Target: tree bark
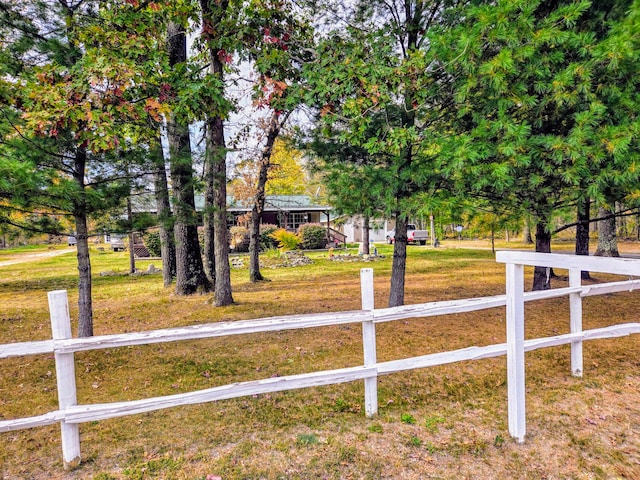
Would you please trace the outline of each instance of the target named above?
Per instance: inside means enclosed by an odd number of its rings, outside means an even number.
[[[192,160],[188,125],[184,124],[174,116],[170,116],[167,123],[167,136],[170,149],[170,168],[173,192],[175,199],[175,224],[174,231],[176,243],[176,295],[188,295],[200,292],[207,292],[211,290],[211,284],[204,271],[198,238],[197,225],[198,220],[195,205],[193,181]],[[187,58],[185,29],[181,26],[172,22],[167,26],[169,55],[169,60],[171,67],[184,62]]]
[[[224,144],[224,136],[221,118],[216,118],[215,141],[220,152],[215,156],[215,161],[213,165],[214,217],[214,241],[215,247],[214,251],[215,265],[215,306],[225,306],[233,303],[230,274],[229,251],[229,235],[227,221],[227,211],[226,204],[227,196],[226,183],[227,179],[226,172],[226,148]]]
[[[135,233],[133,230],[133,215],[131,197],[131,187],[129,191],[129,196],[127,199],[127,220],[129,224],[129,230],[130,230],[128,235],[129,239],[129,273],[133,275],[136,271],[135,260],[135,253],[134,249],[135,241]]]
[[[369,248],[370,240],[369,229],[370,221],[370,217],[367,215],[363,215],[363,230],[362,234],[363,248],[363,254],[369,255],[371,253]]]
[[[75,151],[74,166],[74,179],[78,187],[78,195],[74,200],[73,214],[75,223],[75,229],[78,269],[79,273],[78,294],[78,337],[93,337],[92,296],[92,286],[91,269],[88,240],[87,209],[85,194],[85,174],[87,158],[87,151],[81,147]]]
[[[260,222],[262,213],[264,209],[266,184],[268,179],[268,174],[271,163],[271,156],[273,151],[273,147],[283,125],[290,113],[286,113],[281,119],[281,114],[274,112],[269,123],[267,139],[260,158],[260,165],[254,198],[251,212],[250,227],[250,240],[249,249],[250,263],[249,270],[251,283],[266,280],[260,271],[259,259],[260,239]]]
[[[162,148],[159,141],[153,157],[155,167],[154,174],[154,189],[161,247],[161,252],[163,276],[163,283],[165,287],[170,286],[176,274],[176,257],[175,242],[173,232],[173,218],[171,210],[168,185]]]
[[[218,147],[215,146],[216,140],[212,137],[218,133],[213,131],[218,127],[210,117],[207,121],[207,131],[206,148],[204,168],[205,189],[203,218],[204,232],[204,267],[207,275],[211,282],[215,285],[216,276],[215,241],[215,217],[214,166],[215,160],[211,157],[216,154],[212,151]]]
[[[260,250],[260,221],[262,209],[256,202],[252,207],[249,229],[250,230],[249,235],[250,240],[249,247],[249,276],[250,282],[254,283],[265,280],[265,279],[260,270],[259,254]],[[264,199],[261,204],[264,205]]]
[[[404,295],[407,248],[407,220],[398,213],[396,213],[395,235],[390,291],[388,305],[390,307],[400,306],[404,304]]]
[[[598,221],[598,243],[596,252],[594,254],[595,256],[616,257],[620,257],[617,245],[616,226],[616,219],[613,211],[600,206],[598,214],[599,217],[605,217],[611,215],[611,217]]]
[[[535,240],[536,252],[541,253],[551,253],[551,234],[548,228],[546,221],[542,219],[538,219],[536,226],[536,236]],[[546,290],[551,288],[551,278],[553,274],[551,268],[547,267],[541,267],[535,266],[534,271],[533,285],[532,289],[535,291],[540,290]]]
[[[576,239],[575,237],[575,254],[578,255],[589,256],[589,241],[590,213],[590,199],[586,198],[578,203],[577,212]],[[588,271],[581,271],[581,277],[583,280],[587,280],[591,279],[590,275]]]
[[[530,222],[529,218],[525,217],[523,225],[523,239],[522,239],[524,244],[529,245],[533,244],[533,240],[531,235]]]
[[[206,268],[215,285],[215,306],[225,306],[233,303],[230,275],[229,252],[229,235],[227,222],[226,191],[227,178],[226,171],[226,147],[224,137],[224,123],[221,114],[212,114],[207,117],[206,126],[205,181],[206,186],[205,199],[205,250]],[[228,0],[200,0],[203,23],[215,28],[222,20],[228,7]],[[224,82],[223,64],[217,47],[209,45],[209,74],[218,80],[221,86]],[[219,102],[214,94],[208,107],[210,112],[220,112]],[[221,35],[222,33],[206,33],[206,35]],[[225,94],[221,90],[217,95],[221,97]]]

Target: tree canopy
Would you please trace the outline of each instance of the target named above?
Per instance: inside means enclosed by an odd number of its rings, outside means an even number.
[[[87,238],[93,234],[87,220],[122,207],[124,200],[150,172],[159,191],[171,185],[172,205],[165,194],[162,215],[166,243],[175,235],[183,263],[177,269],[179,293],[191,293],[207,283],[204,273],[188,278],[189,272],[206,271],[215,283],[220,305],[232,302],[228,271],[226,220],[227,153],[238,144],[228,142],[231,115],[249,104],[262,115],[248,115],[250,123],[270,118],[266,145],[254,161],[273,172],[265,191],[300,193],[300,172],[293,159],[300,154],[277,140],[285,119],[299,118],[292,112],[304,108],[308,115],[302,123],[304,151],[321,174],[331,202],[339,211],[392,218],[397,222],[389,305],[403,304],[407,221],[438,209],[457,211],[462,204],[505,218],[534,215],[538,251],[550,251],[550,220],[560,212],[583,209],[591,204],[611,210],[617,201],[635,208],[640,200],[638,150],[640,0],[500,0],[496,1],[438,0],[326,2],[252,1],[27,0],[23,2],[0,1],[0,103],[0,222],[53,232],[77,233],[81,334],[92,334],[91,275]],[[191,153],[190,124],[203,121],[206,147],[202,178]],[[201,269],[194,190],[205,192],[205,265]],[[163,125],[167,126],[171,178],[167,181],[160,139]],[[249,103],[230,94],[242,81],[250,85]],[[242,124],[236,128],[251,135],[255,146],[259,129]],[[286,180],[277,180],[277,163]]]

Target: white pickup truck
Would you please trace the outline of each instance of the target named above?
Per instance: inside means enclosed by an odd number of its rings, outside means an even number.
[[[421,245],[425,245],[428,239],[428,230],[418,230],[414,224],[407,224],[407,235],[408,243],[418,243]],[[395,241],[395,228],[394,230],[388,231],[386,235],[386,239],[389,244],[393,244]]]

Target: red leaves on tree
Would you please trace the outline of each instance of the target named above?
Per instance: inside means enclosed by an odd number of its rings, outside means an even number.
[[[285,33],[280,37],[271,34],[271,30],[265,27],[263,34],[263,41],[265,44],[278,45],[282,50],[287,51],[289,47],[286,43],[290,40],[290,35],[287,33]]]
[[[217,53],[218,58],[220,62],[227,64],[231,63],[232,59],[232,55],[229,53],[224,49],[220,49]]]
[[[255,104],[259,107],[272,106],[274,100],[282,98],[287,90],[288,86],[287,82],[275,80],[269,77],[262,77],[262,84],[261,88],[262,96]]]
[[[167,83],[165,83],[160,86],[160,89],[158,97],[159,101],[164,102],[175,97],[175,93],[171,85]]]

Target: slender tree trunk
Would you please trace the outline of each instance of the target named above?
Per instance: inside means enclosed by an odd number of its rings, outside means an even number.
[[[369,231],[370,217],[367,215],[363,215],[363,233],[362,237],[363,245],[363,254],[369,255],[371,253],[369,248],[370,240]]]
[[[211,114],[206,121],[205,182],[206,186],[205,203],[205,253],[207,270],[214,280],[215,306],[225,306],[233,303],[230,275],[229,252],[229,235],[227,222],[226,191],[227,178],[226,173],[226,147],[224,137],[224,125],[222,115],[212,113],[220,110],[219,100],[214,99],[208,107]],[[205,39],[209,39],[208,35],[222,35],[224,32],[214,33],[208,33],[208,29],[215,30],[226,13],[228,6],[228,0],[200,0],[203,23],[207,25]],[[218,80],[221,86],[224,82],[223,64],[219,56],[218,47],[209,46],[209,74]],[[221,98],[225,93],[221,90],[216,94]],[[213,248],[210,246],[213,239]]]
[[[215,134],[217,147],[220,152],[215,156],[216,160],[213,165],[214,215],[215,270],[215,306],[225,306],[233,303],[230,274],[229,251],[229,235],[227,221],[227,210],[226,206],[227,194],[226,184],[227,180],[226,171],[226,149],[224,143],[224,135],[222,125],[222,119],[217,118]]]
[[[128,237],[129,237],[129,273],[133,275],[136,271],[135,260],[135,253],[134,249],[135,241],[135,233],[132,228],[133,224],[132,219],[133,221],[131,198],[131,189],[129,192],[129,196],[127,199],[127,218],[129,225],[129,229],[130,229]]]
[[[493,222],[491,224],[491,234],[490,232],[491,244],[492,254],[495,254],[495,230]]]
[[[170,166],[172,185],[175,201],[175,224],[174,231],[176,243],[176,295],[187,295],[199,292],[207,292],[211,290],[211,284],[204,271],[197,229],[198,220],[195,207],[191,150],[188,126],[171,115],[167,123],[167,134],[170,150]],[[169,57],[170,65],[174,66],[187,61],[185,29],[176,23],[170,23],[167,29],[168,33]]]
[[[600,207],[598,215],[600,217],[612,216],[610,217],[599,221],[598,230],[598,245],[594,256],[616,257],[620,257],[617,245],[616,226],[616,219],[613,211]]]
[[[176,274],[176,254],[173,230],[174,226],[170,203],[168,185],[162,148],[158,141],[158,145],[155,149],[153,160],[155,165],[154,176],[154,187],[161,248],[161,252],[163,276],[163,283],[166,288],[171,284]]]
[[[216,276],[215,243],[215,210],[214,203],[215,199],[214,186],[214,160],[210,157],[215,155],[212,150],[216,148],[213,144],[214,140],[211,138],[214,134],[211,130],[217,127],[211,119],[207,119],[207,135],[205,160],[204,169],[205,189],[203,218],[204,232],[204,267],[207,275],[211,282],[215,285]]]
[[[531,235],[530,222],[530,221],[527,215],[524,220],[523,227],[523,243],[527,245],[529,245],[533,244],[533,240]]]
[[[578,255],[589,256],[589,238],[590,216],[590,199],[586,198],[578,203],[577,212],[576,239],[575,237],[575,254]],[[587,280],[591,279],[590,275],[588,271],[581,271],[581,277],[583,280]]]
[[[250,259],[249,269],[249,276],[250,282],[255,283],[255,282],[264,281],[265,279],[260,270],[259,254],[260,250],[260,226],[261,210],[257,204],[253,204],[251,212],[250,226],[249,261]]]
[[[271,163],[271,157],[274,145],[283,125],[289,117],[290,113],[281,114],[274,112],[270,120],[267,135],[267,139],[261,154],[257,185],[251,212],[249,253],[250,259],[250,282],[256,282],[266,280],[260,272],[259,259],[260,237],[260,221],[262,213],[264,209],[266,184],[268,179],[268,174]]]
[[[436,242],[435,227],[435,222],[433,213],[430,213],[429,217],[430,223],[430,230],[431,244],[434,248],[436,246]]]
[[[392,267],[391,282],[388,306],[392,307],[404,305],[405,274],[406,270],[407,244],[407,220],[397,212],[395,216],[396,221],[395,226],[395,236]]]
[[[85,185],[84,181],[87,158],[87,154],[85,148],[78,148],[75,154],[74,179],[79,188],[79,194],[74,203],[74,216],[76,235],[77,260],[79,273],[78,294],[78,337],[88,337],[93,336],[92,295],[92,287],[91,268],[88,239],[87,212],[87,208],[85,196]]]
[[[549,231],[546,221],[542,219],[538,219],[536,226],[536,237],[535,242],[536,248],[536,252],[541,253],[551,253],[551,234]],[[551,278],[553,274],[551,268],[545,267],[534,267],[533,290],[546,290],[551,288]]]

